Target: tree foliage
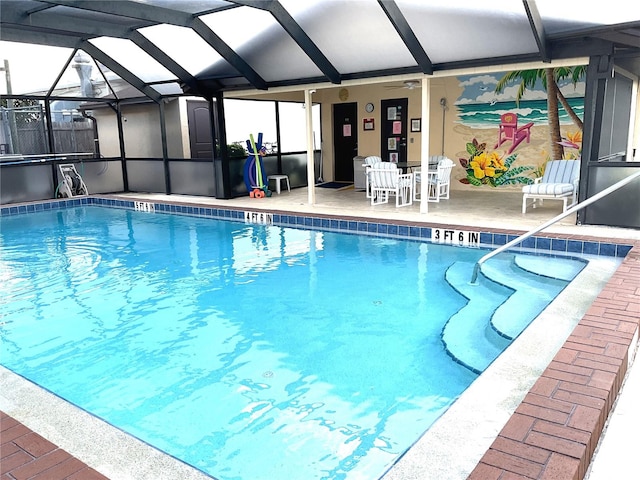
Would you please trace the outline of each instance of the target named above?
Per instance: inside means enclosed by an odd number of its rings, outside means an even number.
[[[547,94],[548,114],[551,148],[554,158],[563,158],[564,150],[560,143],[562,139],[559,125],[558,102],[560,102],[576,126],[582,131],[584,124],[571,107],[558,86],[558,82],[570,79],[574,86],[585,76],[586,66],[576,66],[574,67],[562,67],[542,69],[518,70],[506,73],[498,82],[495,88],[495,93],[502,93],[507,86],[519,82],[516,100],[517,106],[527,90],[534,88],[539,81]]]

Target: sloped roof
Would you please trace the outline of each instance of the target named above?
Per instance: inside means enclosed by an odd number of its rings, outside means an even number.
[[[251,88],[263,90],[279,86],[326,82],[337,84],[349,80],[413,73],[430,75],[438,71],[535,61],[545,62],[611,52],[634,73],[640,73],[640,4],[626,0],[599,2],[570,0],[331,0],[0,0],[0,40],[64,47],[85,51],[101,68],[110,70],[147,96],[155,100],[178,93],[209,96],[221,91]]]

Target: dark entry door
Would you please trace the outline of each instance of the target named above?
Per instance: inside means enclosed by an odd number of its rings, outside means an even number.
[[[353,159],[357,154],[358,149],[357,128],[357,103],[342,103],[333,105],[333,124],[335,181],[349,182],[354,180]]]
[[[187,117],[189,130],[189,134],[191,154],[191,158],[202,158],[213,159],[213,145],[209,107],[208,101],[187,101]]]
[[[383,161],[402,162],[407,162],[407,122],[408,98],[401,98],[397,99],[381,100],[382,129],[381,127],[381,156]]]

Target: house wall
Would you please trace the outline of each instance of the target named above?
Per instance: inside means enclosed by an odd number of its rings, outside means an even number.
[[[182,129],[182,125],[187,123],[186,116],[184,118],[182,115],[178,99],[173,99],[165,104],[165,118],[167,142],[168,158],[190,158],[190,155],[185,155],[184,139]],[[189,150],[188,136],[186,150]]]
[[[539,85],[529,90],[517,105],[514,100],[519,84],[510,85],[500,94],[495,93],[496,82],[508,72],[472,76],[435,78],[430,80],[430,119],[429,154],[435,155],[443,154],[454,160],[455,166],[452,175],[452,189],[472,189],[494,187],[507,190],[520,190],[523,185],[541,174],[544,165],[551,157],[551,139],[546,110],[546,94]],[[345,100],[339,99],[339,91],[346,87],[340,86],[317,90],[313,95],[313,100],[322,104],[322,123],[324,171],[325,179],[333,179],[334,163],[332,120],[332,104],[356,102],[358,111],[358,155],[380,155],[382,114],[380,104],[383,99],[408,98],[408,124],[412,119],[421,117],[421,88],[410,89],[402,88],[402,82],[391,82],[387,84],[378,84],[347,87],[349,97]],[[484,144],[484,152],[504,162],[509,158],[511,175],[518,171],[517,179],[500,184],[495,177],[483,176],[471,169],[471,155],[469,151],[475,140],[479,148]],[[496,147],[499,131],[500,115],[507,112],[515,113],[519,118],[519,126],[529,123],[531,118],[535,118],[527,139],[521,142],[510,152],[513,142],[508,142]],[[419,162],[421,151],[421,136],[419,132],[412,133],[408,127],[408,161]],[[561,117],[560,131],[563,138],[574,138],[579,129],[566,115]],[[576,86],[568,85],[562,88],[564,95],[576,101],[582,99],[584,88],[583,81]],[[363,118],[374,118],[375,130],[364,130]],[[566,147],[565,159],[579,156],[579,150]],[[376,107],[372,113],[365,112],[365,105],[370,102]],[[473,96],[469,96],[473,85],[478,87]],[[582,117],[582,110],[578,107],[578,116]]]
[[[188,119],[187,104],[188,98],[184,97],[179,97],[176,101],[178,105],[178,113],[180,121],[179,125],[180,131],[179,130],[180,142],[182,147],[181,158],[191,158],[191,154]]]
[[[421,92],[420,88],[413,89],[397,88],[402,83],[396,83],[392,89],[379,84],[346,87],[349,97],[345,100],[341,100],[339,96],[340,89],[346,88],[340,86],[324,89],[318,89],[313,95],[313,101],[321,103],[321,123],[322,135],[323,175],[325,179],[334,179],[334,164],[332,106],[339,103],[357,103],[358,118],[357,123],[358,145],[358,155],[366,156],[373,155],[380,155],[381,149],[381,134],[382,116],[380,104],[383,99],[408,98],[408,131],[411,119],[421,117]],[[440,82],[432,82],[432,94],[431,117],[432,127],[430,144],[433,151],[440,150],[439,141],[442,135],[441,109],[439,105],[439,100],[444,93],[444,84]],[[407,136],[407,149],[408,160],[418,162],[420,158],[421,141],[419,132],[413,133],[409,132]],[[364,130],[363,118],[374,118],[374,130]],[[369,113],[364,110],[367,103],[374,103],[374,112]]]
[[[509,85],[500,93],[496,93],[495,85],[507,72],[473,75],[430,78],[429,155],[444,154],[455,161],[452,189],[468,189],[494,187],[505,189],[520,189],[522,184],[540,175],[545,163],[551,156],[551,143],[546,111],[546,94],[539,85],[530,89],[517,105],[514,101],[518,83]],[[334,179],[333,105],[346,102],[356,102],[357,113],[358,155],[380,155],[382,123],[381,100],[399,98],[408,98],[408,114],[407,150],[409,162],[419,162],[421,154],[421,132],[410,132],[410,121],[421,117],[421,88],[407,89],[400,80],[377,84],[319,87],[313,94],[313,102],[321,104],[323,176],[326,180]],[[123,105],[123,123],[127,158],[162,157],[161,134],[159,126],[159,110],[156,104]],[[168,156],[172,158],[190,158],[188,124],[185,105],[186,99],[182,98],[166,102],[165,110]],[[498,184],[489,172],[481,179],[471,165],[473,148],[479,149],[503,162],[509,158],[511,172],[520,171],[522,178],[517,181]],[[528,137],[511,150],[512,142],[496,146],[501,113],[508,112],[518,115],[520,126],[533,120]],[[111,110],[97,111],[101,150],[105,156],[119,156],[115,116]],[[257,92],[240,96],[246,99],[293,101],[304,102],[303,90],[285,92]],[[580,130],[566,115],[560,126],[562,138],[570,138]],[[564,96],[581,98],[583,85],[563,87]],[[364,118],[372,118],[375,126],[373,130],[364,130]],[[566,148],[565,157],[579,155],[579,150]],[[367,103],[374,103],[374,111],[369,113],[364,110]],[[347,89],[348,99],[340,98],[339,91]]]
[[[101,155],[108,157],[119,157],[120,153],[117,122],[116,114],[109,108],[102,108],[93,110],[93,115],[96,120]]]
[[[156,104],[143,104],[141,105],[126,105],[122,107],[123,123],[123,130],[125,145],[125,150],[127,158],[162,158],[162,152],[161,133],[159,125],[160,119],[159,110]]]
[[[159,106],[154,103],[146,103],[142,104],[122,106],[123,128],[125,147],[126,158],[162,158],[162,148]],[[95,109],[94,116],[97,120],[101,154],[107,157],[115,157],[120,156],[117,122],[116,114],[110,109]],[[176,99],[165,103],[165,119],[168,154],[169,158],[184,158],[181,127],[182,121],[180,114],[179,103]]]

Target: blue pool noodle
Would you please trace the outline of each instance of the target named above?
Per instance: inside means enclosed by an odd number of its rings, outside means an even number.
[[[249,154],[244,165],[244,181],[248,192],[250,192],[256,188],[263,188],[258,184],[262,183],[263,186],[267,185],[267,181],[266,174],[262,160],[262,158],[259,154],[262,147],[262,143],[263,133],[259,133],[257,142],[255,144],[256,152],[253,152],[250,140],[246,140],[247,148]],[[260,167],[262,182],[258,182],[255,163],[256,159],[256,153],[260,163]]]

